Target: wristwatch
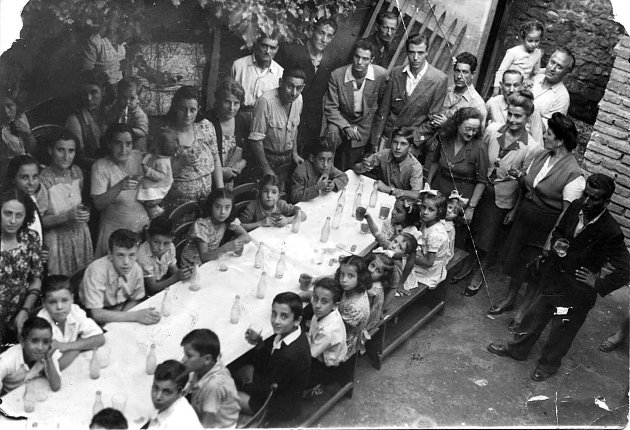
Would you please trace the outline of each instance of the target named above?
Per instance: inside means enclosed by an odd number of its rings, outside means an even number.
[[[389,193],[390,196],[393,195],[394,188],[390,188]]]

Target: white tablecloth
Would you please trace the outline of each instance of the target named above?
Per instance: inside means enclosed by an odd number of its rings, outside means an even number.
[[[228,270],[224,272],[219,271],[217,261],[209,262],[198,268],[202,286],[199,291],[190,291],[188,282],[180,282],[170,287],[170,296],[173,302],[172,314],[155,325],[147,326],[135,323],[111,323],[106,326],[106,342],[110,360],[109,366],[102,369],[100,378],[95,380],[89,378],[90,352],[83,352],[62,374],[62,389],[55,393],[50,392],[47,400],[37,403],[35,411],[30,414],[23,413],[23,386],[4,396],[1,407],[11,415],[29,415],[29,422],[15,422],[0,418],[0,428],[5,429],[30,429],[36,421],[38,428],[87,428],[91,419],[96,390],[102,391],[105,408],[111,406],[111,396],[123,392],[128,398],[125,414],[131,428],[139,428],[154,412],[150,396],[151,376],[145,373],[146,358],[151,342],[156,344],[158,363],[168,359],[180,360],[183,354],[180,343],[184,335],[196,328],[210,328],[220,337],[222,360],[228,364],[252,348],[244,339],[245,330],[253,323],[263,328],[263,337],[273,335],[269,320],[273,296],[284,291],[299,292],[298,277],[303,272],[316,276],[333,274],[339,264],[329,265],[330,260],[348,254],[352,245],[356,245],[356,254],[365,249],[374,241],[372,235],[360,233],[360,223],[351,216],[359,176],[348,170],[349,183],[346,189],[346,201],[340,229],[332,229],[327,243],[320,242],[320,235],[326,217],[334,214],[339,193],[330,193],[299,205],[307,215],[298,233],[292,233],[290,225],[283,228],[259,228],[251,232],[252,242],[246,245],[242,257],[229,256],[227,260]],[[256,299],[256,292],[262,269],[253,268],[257,246],[260,241],[264,242],[267,287],[264,299]],[[238,324],[230,323],[231,310],[236,294],[241,296],[241,314]],[[136,308],[154,307],[160,311],[164,295],[163,291],[140,304]],[[282,248],[286,251],[286,269],[282,279],[275,278],[276,265]],[[380,192],[377,207],[368,209],[376,220],[381,203],[393,206],[394,198]],[[364,207],[368,203],[373,184],[371,179],[365,177],[362,200]],[[313,262],[315,248],[324,253],[323,263],[318,265]]]

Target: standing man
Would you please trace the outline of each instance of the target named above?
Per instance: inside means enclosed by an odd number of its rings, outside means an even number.
[[[560,48],[552,54],[543,73],[533,77],[533,81],[532,92],[534,96],[534,102],[536,109],[540,112],[546,130],[548,120],[556,111],[566,115],[568,111],[570,103],[570,97],[568,91],[562,81],[567,74],[572,71],[575,64],[575,58],[568,48]]]
[[[267,174],[275,174],[278,178],[280,191],[284,190],[285,186],[290,180],[293,163],[300,165],[304,160],[298,155],[296,142],[297,136],[297,128],[300,121],[300,114],[302,110],[302,99],[301,94],[304,88],[305,76],[304,71],[298,68],[286,68],[284,72],[278,88],[265,92],[257,101],[254,107],[249,143],[255,160],[262,171],[261,176]]]
[[[301,153],[304,147],[309,144],[318,142],[321,129],[322,117],[322,101],[328,86],[328,80],[332,71],[340,65],[338,60],[327,48],[336,33],[337,27],[336,21],[332,19],[322,19],[312,24],[312,29],[309,39],[303,44],[294,43],[289,45],[283,45],[277,57],[277,61],[285,68],[301,68],[305,74],[305,87],[302,94],[304,105],[298,135],[298,149]]]
[[[523,76],[520,71],[513,69],[508,69],[503,75],[500,84],[500,88],[501,94],[491,97],[486,103],[486,108],[488,113],[487,120],[488,123],[494,122],[499,124],[503,124],[507,123],[507,112],[508,106],[507,101],[509,96],[517,92],[522,88],[523,80]],[[543,142],[543,129],[542,120],[539,112],[535,109],[526,125],[527,130],[537,142]]]
[[[377,25],[375,31],[366,39],[375,45],[376,49],[374,53],[373,52],[374,58],[373,64],[381,66],[386,69],[387,69],[396,50],[396,46],[391,45],[396,33],[398,25],[398,15],[392,11],[386,11],[380,13],[377,18]]]
[[[232,66],[232,78],[236,81],[240,83],[245,91],[244,102],[240,108],[239,113],[246,121],[248,128],[251,123],[251,118],[254,105],[258,98],[262,96],[264,92],[278,88],[281,77],[284,69],[276,62],[273,59],[278,51],[279,44],[278,35],[267,36],[260,35],[254,45],[252,54],[241,58],[235,61]]]
[[[379,146],[386,147],[395,128],[400,128],[409,138],[412,143],[411,153],[422,162],[427,154],[426,141],[434,134],[434,128],[430,123],[429,114],[439,112],[443,104],[447,89],[447,76],[427,63],[426,58],[429,47],[427,39],[424,35],[414,34],[409,37],[406,42],[406,50],[409,64],[405,66],[398,66],[393,68],[384,94],[382,103],[377,114],[372,137],[372,144],[374,151],[378,151]]]
[[[468,52],[464,52],[457,55],[455,64],[453,68],[453,75],[454,85],[448,89],[441,112],[437,115],[435,115],[432,122],[434,126],[439,127],[443,126],[447,119],[453,116],[456,111],[463,107],[472,107],[477,109],[482,113],[483,119],[482,124],[485,124],[487,112],[484,100],[475,89],[473,84],[473,80],[477,65],[477,60],[475,56]]]
[[[334,146],[335,152],[335,166],[345,172],[361,159],[365,147],[370,139],[374,117],[385,86],[386,70],[379,66],[373,65],[375,46],[365,38],[357,42],[354,47],[352,64],[341,67],[332,72],[328,85],[328,90],[324,99],[324,119],[322,129],[323,133]]]
[[[384,149],[374,154],[353,166],[354,173],[361,174],[369,171],[378,166],[378,190],[387,193],[396,197],[407,197],[415,199],[419,198],[419,193],[423,188],[423,169],[421,163],[414,157],[410,153],[410,143],[404,131],[400,129],[395,129],[392,133],[392,141],[389,149]]]
[[[556,373],[561,364],[561,360],[571,347],[572,342],[596,301],[597,295],[604,296],[624,286],[629,280],[630,256],[624,242],[624,236],[618,224],[607,209],[615,187],[614,180],[605,174],[593,174],[587,179],[583,197],[574,201],[567,209],[552,232],[551,236],[552,252],[542,264],[539,275],[540,293],[526,312],[521,323],[519,332],[506,344],[491,342],[487,351],[500,356],[507,356],[517,360],[526,360],[529,353],[547,325],[551,322],[551,328],[537,365],[530,377],[536,381],[543,381]],[[607,262],[613,266],[613,271],[601,278],[598,273]],[[564,249],[557,246],[558,241],[565,241]]]

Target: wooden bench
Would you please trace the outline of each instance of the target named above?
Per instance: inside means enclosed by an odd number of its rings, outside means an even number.
[[[435,315],[443,311],[445,305],[446,289],[445,280],[431,291],[427,286],[422,284],[411,291],[410,295],[401,297],[395,297],[389,307],[388,311],[376,327],[370,330],[371,340],[366,343],[366,355],[374,367],[380,371],[383,359],[417,330],[424,325]],[[454,256],[447,266],[447,271],[451,270],[460,264],[469,253],[456,248]],[[413,306],[415,312],[402,312]],[[417,301],[421,296],[428,300]]]

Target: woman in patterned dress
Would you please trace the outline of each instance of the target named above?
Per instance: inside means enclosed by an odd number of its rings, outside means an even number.
[[[0,346],[6,342],[16,342],[19,338],[24,322],[31,316],[36,301],[40,294],[41,285],[42,263],[40,257],[41,247],[38,233],[28,228],[34,220],[35,204],[29,196],[15,188],[11,188],[0,193],[1,218],[0,271]]]
[[[192,87],[184,86],[177,90],[173,97],[170,108],[167,114],[168,126],[177,132],[180,150],[173,160],[173,177],[174,181],[169,192],[163,201],[167,214],[178,206],[189,201],[204,201],[210,193],[214,182],[215,188],[223,188],[224,184],[220,158],[218,152],[216,134],[213,126],[208,120],[199,118],[199,98],[197,90]]]
[[[72,276],[76,271],[86,266],[92,261],[93,254],[92,243],[87,223],[90,214],[88,206],[82,205],[81,191],[84,185],[83,176],[80,168],[73,164],[78,146],[77,138],[68,130],[63,130],[51,138],[49,148],[52,162],[50,166],[43,169],[40,175],[40,180],[48,195],[48,208],[42,219],[45,231],[44,242],[49,249],[48,266],[48,274]]]

